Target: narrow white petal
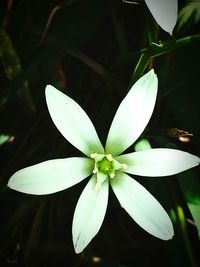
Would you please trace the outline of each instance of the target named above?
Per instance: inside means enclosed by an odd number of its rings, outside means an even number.
[[[116,158],[121,162],[125,162],[128,166],[126,172],[131,174],[143,176],[152,176],[150,177],[159,176],[164,176],[173,175],[186,170],[192,168],[196,166],[200,163],[200,158],[196,156],[186,152],[174,149],[156,148],[158,149],[151,149],[143,151],[140,151],[128,154],[122,155]]]
[[[177,0],[145,0],[146,3],[148,7],[154,18],[161,28],[172,35],[172,32],[176,23],[177,19],[178,11],[178,4]]]
[[[138,225],[139,225],[145,230],[151,234],[161,239],[166,240],[171,239],[174,233],[172,224],[170,219],[167,213],[156,199],[141,185],[136,181],[124,173],[116,175],[114,179],[110,180],[112,188],[121,205]]]
[[[78,158],[71,158],[50,160],[28,167],[20,170],[15,173],[10,179],[8,183],[8,187],[21,192],[29,194],[41,195],[46,194],[54,193],[68,188],[78,183],[88,176],[92,173],[93,164],[93,160],[86,158],[76,157]]]
[[[139,79],[133,86],[127,95],[121,103],[112,122],[106,143],[106,153],[110,153],[113,155],[118,155],[126,149],[133,144],[143,131],[149,121],[153,111],[155,104],[157,92],[158,81],[156,76],[153,70],[152,70],[146,74]]]
[[[46,90],[46,99],[49,112],[54,123],[63,136],[73,145],[85,154],[89,156],[94,152],[100,153],[104,153],[104,150],[94,127],[91,121],[83,109],[72,99],[66,95],[56,89],[52,85],[47,85]]]
[[[106,212],[108,200],[108,180],[104,181],[99,190],[95,190],[96,180],[94,175],[90,180],[83,191],[79,199],[74,213],[72,230],[74,246],[76,253],[80,253],[89,243],[98,232],[102,224]]]

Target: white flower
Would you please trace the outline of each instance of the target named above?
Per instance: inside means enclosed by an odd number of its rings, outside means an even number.
[[[23,169],[15,173],[10,179],[8,183],[9,187],[18,191],[30,194],[48,194],[60,191],[70,187],[81,181],[90,175],[92,176],[82,193],[78,201],[74,214],[72,230],[74,246],[76,253],[80,253],[89,243],[98,232],[105,216],[108,200],[108,189],[110,184],[121,205],[135,221],[144,229],[151,234],[161,239],[166,240],[171,239],[173,235],[173,227],[170,218],[156,199],[141,185],[126,173],[145,176],[163,176],[172,175],[196,166],[200,163],[200,158],[191,154],[177,150],[161,148],[157,149],[150,149],[127,154],[119,155],[134,143],[144,130],[151,117],[155,104],[156,99],[158,82],[153,70],[151,70],[136,82],[119,106],[109,131],[104,150],[94,127],[88,116],[76,102],[50,85],[46,86],[46,99],[49,111],[53,121],[57,128],[67,140],[85,154],[88,157],[74,157],[63,159],[58,159],[46,161]]]
[[[161,28],[172,35],[172,32],[177,21],[178,9],[178,1],[176,0],[145,0],[146,4],[148,7],[154,18]]]

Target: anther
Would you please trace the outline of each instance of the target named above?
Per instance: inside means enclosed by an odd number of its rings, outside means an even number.
[[[122,163],[121,166],[124,170],[127,170],[128,166],[126,163]]]
[[[115,172],[111,172],[110,174],[109,172],[109,177],[113,179],[115,176]]]
[[[108,161],[112,162],[110,161],[113,161],[113,158],[111,154],[107,154],[106,157],[108,160]]]
[[[98,172],[98,168],[96,166],[93,170],[93,174],[97,173]]]
[[[93,159],[95,159],[97,157],[97,153],[95,152],[96,153],[91,153],[90,157]]]

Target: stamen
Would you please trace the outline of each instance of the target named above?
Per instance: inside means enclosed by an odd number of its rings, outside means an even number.
[[[94,158],[94,165],[93,174],[97,175],[96,176],[97,181],[95,187],[95,191],[98,191],[101,186],[101,185],[105,180],[111,178],[112,180],[115,176],[115,172],[119,170],[123,171],[127,170],[128,166],[126,163],[120,163],[118,160],[114,159],[112,155],[110,154],[99,154],[96,152],[93,153],[92,152],[90,156],[93,160]]]
[[[113,161],[113,158],[111,154],[107,154],[106,157],[108,160],[108,161],[112,162],[110,161]]]
[[[110,173],[109,172],[109,177],[113,179],[115,176],[115,172],[114,171]]]
[[[90,156],[91,158],[95,160],[95,162],[98,162],[102,160],[105,156],[104,154],[98,154],[96,151],[95,153],[91,153]]]
[[[122,168],[122,164],[118,162],[118,161],[114,159],[113,162],[113,166],[114,170],[118,170]]]
[[[127,170],[128,166],[126,163],[122,163],[121,166],[124,170]]]
[[[93,159],[95,159],[97,157],[97,153],[95,152],[96,153],[91,153],[90,157]]]
[[[93,174],[97,173],[98,172],[98,168],[95,166],[93,170]]]

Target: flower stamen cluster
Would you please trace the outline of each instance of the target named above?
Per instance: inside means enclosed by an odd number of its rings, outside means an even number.
[[[99,154],[96,152],[90,155],[91,158],[94,159],[94,163],[93,174],[96,174],[96,181],[95,190],[98,191],[101,186],[102,183],[108,178],[109,178],[113,179],[115,176],[115,172],[118,170],[124,171],[127,170],[128,166],[126,163],[121,163],[115,159],[113,157],[111,154]]]

